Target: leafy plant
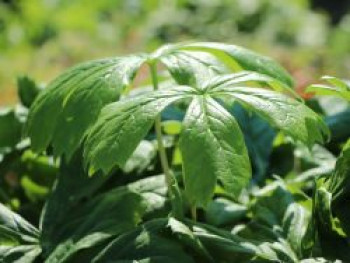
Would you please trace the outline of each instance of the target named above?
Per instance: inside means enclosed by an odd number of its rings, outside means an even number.
[[[299,178],[282,178],[275,176],[274,180],[266,180],[260,188],[252,179],[252,166],[260,184],[268,168],[271,149],[279,140],[291,141],[301,149],[312,149],[312,153],[299,158],[309,165],[305,172],[325,167],[317,153],[326,154],[327,150],[319,146],[312,148],[314,143],[322,143],[330,134],[321,117],[306,106],[293,90],[293,81],[287,72],[271,59],[237,46],[218,43],[187,43],[164,46],[150,54],[139,54],[87,62],[67,70],[44,89],[36,89],[32,82],[24,79],[18,82],[25,86],[20,93],[25,105],[31,105],[24,129],[30,140],[30,149],[42,157],[55,159],[55,182],[41,211],[40,222],[31,224],[6,208],[0,209],[0,251],[5,251],[1,258],[3,262],[101,262],[315,262],[329,259],[347,259],[348,255],[340,256],[329,252],[330,245],[325,238],[330,233],[345,250],[347,237],[346,220],[346,179],[342,179],[348,159],[343,156],[338,160],[334,173],[331,163],[318,179],[314,197],[308,194],[311,187]],[[322,205],[324,189],[332,194],[325,209]],[[159,161],[153,158],[153,148],[158,150]],[[327,157],[333,165],[335,157],[328,153]],[[266,131],[268,135],[257,138]],[[13,226],[13,220],[21,226]]]
[[[85,162],[92,172],[100,170],[107,174],[116,165],[123,166],[154,123],[156,131],[162,166],[168,182],[168,189],[172,189],[173,179],[165,153],[161,135],[159,113],[169,105],[183,100],[190,101],[181,132],[180,146],[183,162],[185,188],[189,201],[193,207],[205,207],[212,197],[217,181],[230,196],[237,198],[249,181],[251,172],[247,152],[241,131],[235,119],[224,107],[225,103],[238,102],[248,109],[257,113],[288,135],[309,145],[322,141],[327,130],[321,119],[301,102],[276,91],[291,91],[290,87],[292,82],[289,76],[278,64],[267,58],[235,46],[215,43],[171,44],[161,48],[149,55],[143,54],[94,61],[83,64],[68,71],[55,80],[36,100],[29,115],[27,130],[32,142],[33,150],[41,152],[51,145],[56,156],[64,154],[68,160],[83,142]],[[122,93],[131,83],[142,64],[148,64],[151,74],[154,91],[117,101]],[[172,87],[158,90],[157,63],[162,63],[178,84]],[[230,74],[230,70],[239,68],[246,71]],[[48,117],[53,121],[47,122]]]

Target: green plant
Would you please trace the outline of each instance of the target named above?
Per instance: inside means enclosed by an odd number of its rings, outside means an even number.
[[[345,250],[348,237],[344,204],[347,200],[346,179],[336,180],[341,177],[345,178],[347,152],[339,159],[335,171],[327,166],[327,175],[332,174],[327,180],[320,176],[314,196],[308,195],[309,186],[298,178],[275,178],[265,182],[265,186],[250,186],[252,173],[246,142],[258,142],[261,136],[241,125],[241,119],[270,133],[270,125],[281,132],[274,142],[293,141],[310,149],[314,143],[321,143],[328,135],[328,129],[321,117],[308,108],[292,89],[293,82],[287,72],[272,60],[237,46],[218,43],[169,44],[150,54],[140,54],[87,62],[68,70],[48,85],[46,89],[33,92],[33,82],[22,79],[21,99],[30,107],[24,133],[30,137],[30,149],[48,158],[55,157],[58,168],[50,195],[41,211],[40,221],[36,227],[5,207],[0,205],[0,259],[4,262],[48,262],[169,262],[305,262],[318,262],[318,257],[347,260],[347,255],[332,254],[326,241],[320,239],[327,236],[328,221],[331,209],[335,208],[343,230],[337,227],[337,219],[330,218],[341,236],[333,236]],[[300,164],[308,162],[309,171],[320,164],[320,152],[334,164],[336,158],[319,145],[312,152],[301,157]],[[324,189],[332,193],[334,202],[325,211],[321,205]],[[158,164],[148,148],[158,150],[160,169],[154,168],[154,173],[146,173],[149,163]],[[245,113],[240,116],[235,113],[237,105]],[[164,113],[172,116],[170,123]],[[326,252],[318,250],[320,243]],[[174,117],[174,112],[185,114]],[[269,134],[268,145],[272,144]]]
[[[238,102],[251,111],[256,112],[275,126],[293,138],[309,145],[322,141],[327,129],[320,118],[301,102],[278,92],[283,90],[291,93],[290,87],[292,82],[288,74],[279,66],[269,59],[235,46],[216,43],[194,43],[190,44],[167,45],[150,54],[142,54],[88,62],[69,70],[54,81],[38,98],[31,109],[29,116],[27,129],[34,150],[39,152],[45,150],[51,143],[55,156],[65,154],[68,161],[83,142],[85,162],[90,168],[91,173],[100,170],[107,174],[116,165],[123,166],[155,122],[159,153],[164,173],[166,177],[170,196],[173,196],[172,189],[174,183],[162,141],[160,112],[170,104],[183,100],[188,101],[189,105],[184,121],[180,139],[185,189],[194,212],[197,206],[205,208],[212,196],[218,180],[224,191],[236,199],[250,180],[250,165],[242,134],[236,120],[222,107],[227,103]],[[137,72],[144,63],[150,68],[154,91],[117,101],[122,93],[131,83]],[[172,87],[159,90],[157,67],[159,63],[163,64],[177,83]],[[246,71],[230,74],[228,72],[240,68]],[[269,86],[272,90],[260,88]]]

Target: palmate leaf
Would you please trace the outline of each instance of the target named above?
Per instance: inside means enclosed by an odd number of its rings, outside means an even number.
[[[234,118],[215,98],[232,98],[257,113],[292,137],[307,144],[312,144],[323,140],[328,131],[321,119],[301,102],[280,93],[266,89],[249,87],[251,83],[263,83],[277,89],[278,82],[274,79],[257,73],[238,73],[214,78],[198,87],[191,88],[186,86],[171,88],[154,92],[145,93],[137,97],[120,101],[105,107],[93,128],[88,135],[85,147],[85,161],[95,170],[110,171],[116,164],[123,166],[132,153],[151,127],[155,118],[167,105],[183,99],[192,99],[187,111],[180,140],[184,171],[186,192],[191,203],[197,206],[205,207],[211,199],[216,183],[221,184],[228,194],[237,198],[242,188],[248,184],[251,174],[247,152],[242,134],[239,127]]]
[[[289,86],[293,85],[291,79],[281,66],[272,60],[237,46],[217,43],[193,43],[191,44],[177,44],[164,46],[149,55],[145,54],[96,60],[81,64],[68,70],[53,81],[48,86],[36,99],[31,107],[26,130],[32,142],[33,150],[39,152],[45,150],[49,145],[53,146],[54,155],[58,156],[65,154],[69,159],[84,139],[88,129],[95,121],[102,107],[119,99],[120,92],[131,83],[135,75],[143,63],[161,62],[168,70],[176,81],[182,85],[194,85],[201,86],[202,82],[212,76],[228,73],[232,71],[249,70],[263,73]]]
[[[73,68],[68,70],[48,85],[47,89],[40,93],[31,108],[28,119],[27,132],[31,140],[33,150],[39,152],[45,150],[51,143],[54,150],[54,154],[58,156],[65,153],[69,159],[81,143],[88,129],[96,120],[101,108],[105,105],[118,99],[121,91],[130,84],[140,66],[145,60],[144,55],[135,55],[133,56],[97,60],[81,64]]]

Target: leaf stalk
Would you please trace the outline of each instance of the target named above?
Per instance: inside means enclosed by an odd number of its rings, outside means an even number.
[[[155,128],[157,140],[159,154],[162,168],[163,172],[165,175],[168,191],[169,196],[172,200],[173,195],[172,190],[173,181],[172,174],[170,169],[168,160],[165,148],[163,143],[161,125],[161,117],[162,116],[158,115],[155,120]],[[149,63],[153,85],[153,90],[158,90],[159,86],[158,84],[157,65],[154,61],[149,62]]]

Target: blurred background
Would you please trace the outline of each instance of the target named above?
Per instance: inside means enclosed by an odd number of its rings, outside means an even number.
[[[302,93],[304,87],[311,82],[315,82],[323,74],[333,75],[344,78],[350,78],[350,0],[172,0],[1,0],[0,5],[0,106],[8,106],[16,104],[16,77],[25,74],[39,82],[48,82],[65,68],[82,61],[102,57],[115,56],[131,52],[150,51],[164,43],[190,40],[217,41],[242,45],[274,58],[284,65],[295,77],[298,91]]]

